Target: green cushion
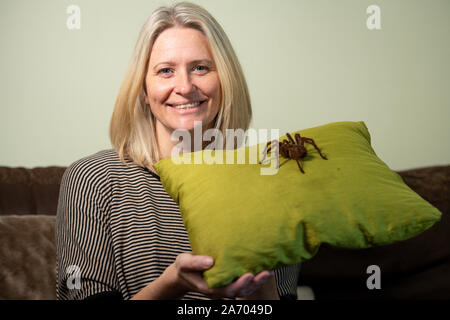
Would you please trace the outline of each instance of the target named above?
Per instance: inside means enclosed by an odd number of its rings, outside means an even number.
[[[261,175],[261,164],[251,164],[248,156],[257,146],[246,147],[246,164],[178,164],[183,156],[164,159],[154,164],[163,185],[171,197],[178,203],[194,254],[213,256],[215,265],[203,274],[209,287],[224,286],[246,272],[257,273],[263,270],[272,270],[285,265],[295,264],[314,256],[323,242],[338,248],[366,248],[376,245],[384,245],[414,237],[427,229],[440,219],[441,213],[408,187],[398,174],[389,169],[387,165],[377,157],[371,146],[369,132],[363,122],[338,122],[298,131],[302,135],[313,139],[328,159],[324,161],[310,144],[305,144],[309,154],[301,161],[305,174],[301,173],[295,160],[280,158],[280,168],[275,175]],[[261,154],[265,146],[264,142],[258,146]],[[199,156],[197,152],[183,157]],[[198,151],[205,156],[209,151]]]

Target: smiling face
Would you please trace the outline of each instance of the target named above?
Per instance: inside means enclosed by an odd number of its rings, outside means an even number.
[[[146,103],[150,105],[151,110],[156,120],[156,135],[160,144],[170,140],[170,135],[174,129],[184,129],[192,131],[194,127],[194,121],[202,121],[203,129],[213,127],[213,122],[219,110],[220,98],[220,83],[218,75],[206,38],[200,31],[190,28],[169,28],[161,33],[154,43],[150,56],[146,78],[146,89],[148,94],[145,99]]]

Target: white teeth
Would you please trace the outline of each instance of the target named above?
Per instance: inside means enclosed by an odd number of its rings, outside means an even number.
[[[195,107],[201,104],[201,102],[195,102],[195,103],[180,105],[174,106],[174,108],[181,109],[183,109]]]

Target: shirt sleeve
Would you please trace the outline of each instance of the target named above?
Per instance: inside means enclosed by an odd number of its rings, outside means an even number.
[[[301,267],[300,262],[299,264],[289,265],[275,270],[275,275],[278,293],[281,300],[297,300],[297,290],[299,275]]]
[[[116,296],[120,291],[114,261],[113,249],[109,224],[111,188],[105,166],[96,164],[92,159],[82,159],[68,167],[62,179],[61,184],[57,211],[55,236],[56,244],[56,273],[57,277],[56,286],[56,293],[57,299],[67,299],[74,300],[83,299],[108,293]]]

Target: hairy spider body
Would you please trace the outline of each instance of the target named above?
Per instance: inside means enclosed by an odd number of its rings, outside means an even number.
[[[289,133],[285,135],[288,137],[289,141],[285,139],[280,143],[276,140],[268,142],[263,152],[264,156],[260,163],[262,163],[266,157],[268,152],[272,149],[272,144],[278,146],[279,152],[283,158],[296,160],[299,168],[302,173],[305,173],[301,165],[299,160],[307,156],[307,150],[304,144],[307,143],[311,144],[318,152],[321,157],[325,160],[328,160],[321,152],[315,143],[313,139],[305,137],[301,137],[299,133],[295,134],[295,141]],[[277,158],[277,167],[279,167],[279,163]]]

